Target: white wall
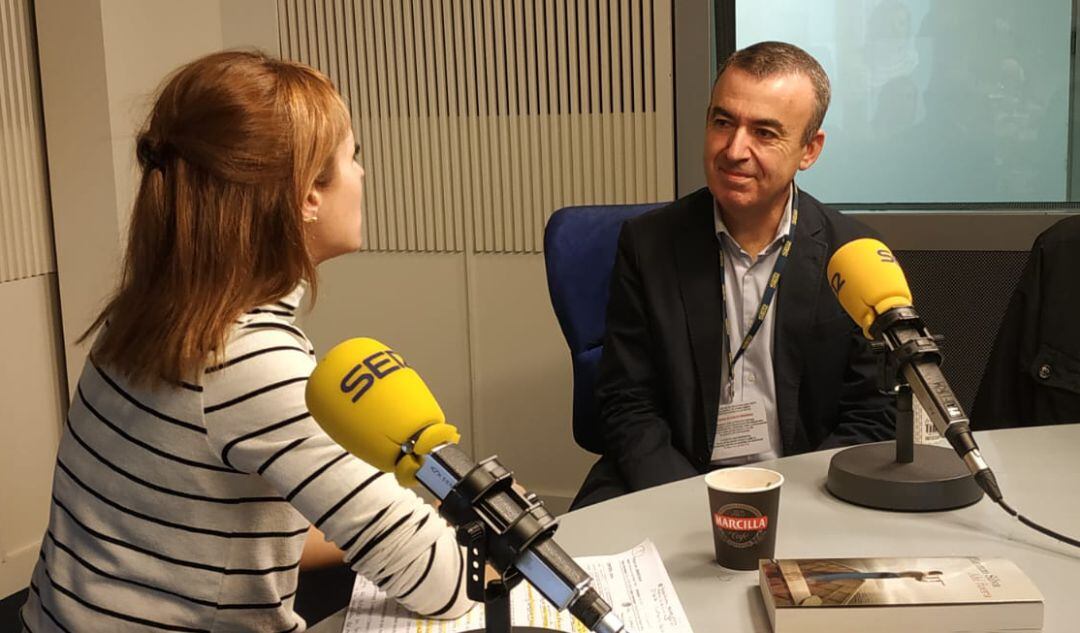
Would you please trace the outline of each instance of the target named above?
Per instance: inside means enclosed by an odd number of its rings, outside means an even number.
[[[0,357],[0,434],[5,438],[0,447],[0,543],[0,598],[25,588],[38,555],[38,549],[47,520],[53,467],[67,397],[62,386],[63,365],[59,329],[55,275],[48,274],[0,284]]]
[[[470,332],[474,351],[474,425],[477,436],[476,448],[478,458],[497,453],[505,465],[515,471],[525,485],[539,493],[553,504],[572,499],[594,457],[576,446],[571,429],[572,384],[569,352],[551,309],[542,255],[476,255],[470,281],[473,286]]]
[[[118,259],[119,235],[106,72],[104,57],[101,10],[98,2],[69,3],[56,0],[43,0],[36,3],[38,43],[43,105],[60,298],[63,306],[62,320],[68,383],[74,388],[85,352],[73,343],[90,323],[102,297],[111,287]]]

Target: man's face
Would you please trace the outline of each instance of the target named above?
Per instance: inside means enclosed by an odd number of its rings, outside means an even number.
[[[797,171],[809,168],[821,153],[825,133],[819,130],[808,144],[803,144],[803,135],[811,116],[815,97],[811,81],[804,75],[779,75],[758,79],[737,68],[729,68],[720,77],[714,86],[707,118],[704,163],[708,187],[723,209],[728,213],[766,211],[786,199],[788,185]]]

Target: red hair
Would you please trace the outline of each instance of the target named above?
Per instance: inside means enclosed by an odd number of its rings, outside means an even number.
[[[300,205],[312,187],[328,185],[334,174],[334,152],[349,130],[349,112],[328,77],[310,67],[249,52],[223,52],[205,56],[179,69],[163,84],[137,146],[142,175],[131,218],[120,285],[80,342],[104,324],[91,356],[137,382],[152,385],[164,382],[196,381],[204,366],[221,352],[233,322],[243,311],[281,298],[305,280],[316,290],[315,266],[305,243]]]

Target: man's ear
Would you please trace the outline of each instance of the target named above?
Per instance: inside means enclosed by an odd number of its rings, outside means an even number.
[[[825,140],[825,132],[819,129],[814,135],[809,143],[805,147],[804,154],[799,163],[799,170],[806,170],[814,164],[822,152]]]
[[[302,206],[302,218],[308,221],[318,217],[321,206],[322,198],[321,192],[316,188],[312,187],[305,196]]]

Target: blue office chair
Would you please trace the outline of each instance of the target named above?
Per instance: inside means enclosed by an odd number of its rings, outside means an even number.
[[[547,222],[544,238],[545,261],[548,285],[554,311],[570,350],[573,369],[573,434],[578,445],[591,452],[601,454],[603,446],[599,428],[599,412],[594,400],[594,389],[598,365],[601,356],[609,291],[609,281],[615,260],[618,234],[624,221],[664,204],[654,204],[568,207],[556,211]]]

